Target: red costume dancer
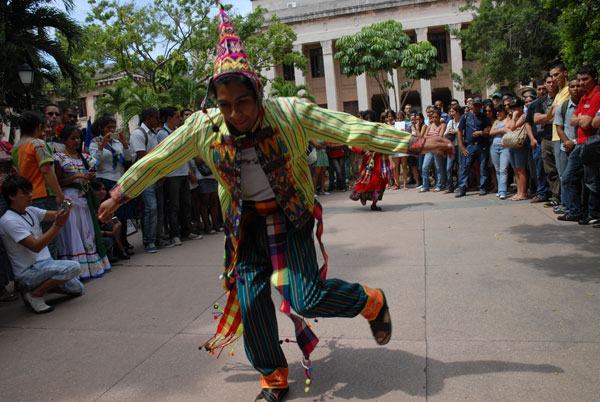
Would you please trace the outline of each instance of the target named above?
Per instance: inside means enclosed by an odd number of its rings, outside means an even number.
[[[368,200],[372,201],[371,210],[378,211],[382,209],[376,205],[378,201],[382,199],[383,195],[391,174],[390,166],[386,157],[382,153],[366,151],[356,148],[352,148],[354,152],[363,154],[360,170],[360,174],[354,187],[353,191],[350,196],[350,199],[361,202],[364,206]]]

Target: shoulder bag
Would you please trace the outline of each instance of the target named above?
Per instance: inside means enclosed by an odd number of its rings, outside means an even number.
[[[502,146],[505,148],[520,148],[524,145],[527,140],[527,133],[525,127],[525,123],[521,127],[516,130],[510,132],[503,135],[502,140]]]

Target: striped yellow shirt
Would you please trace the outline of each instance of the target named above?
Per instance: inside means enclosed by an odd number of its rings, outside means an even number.
[[[324,109],[310,103],[303,102],[296,98],[276,98],[263,101],[264,115],[259,132],[255,135],[254,144],[259,161],[286,216],[299,227],[311,216],[314,205],[314,190],[308,165],[306,161],[308,139],[317,138],[329,142],[346,144],[359,148],[384,153],[408,153],[411,134],[400,131],[386,124],[368,122],[345,113]],[[122,176],[117,185],[110,193],[120,204],[140,195],[142,191],[193,157],[200,156],[210,167],[219,182],[219,196],[224,217],[236,237],[239,224],[239,208],[241,201],[236,189],[240,182],[239,172],[236,168],[237,147],[233,138],[229,133],[223,116],[218,109],[210,109],[207,114],[218,126],[218,132],[213,131],[213,125],[206,114],[197,111],[150,153],[136,163]]]

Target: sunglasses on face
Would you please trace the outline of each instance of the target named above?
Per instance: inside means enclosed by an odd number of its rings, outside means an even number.
[[[59,113],[57,112],[47,112],[46,114],[49,116],[54,116],[58,117],[59,115]]]

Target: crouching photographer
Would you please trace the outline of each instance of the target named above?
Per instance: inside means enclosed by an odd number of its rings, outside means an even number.
[[[2,194],[5,198],[9,208],[0,220],[0,236],[7,252],[12,265],[15,281],[22,293],[23,301],[37,313],[45,313],[50,312],[55,308],[46,304],[44,296],[47,292],[55,292],[77,297],[83,293],[84,287],[79,280],[80,273],[79,262],[67,260],[53,260],[47,246],[57,235],[68,219],[70,210],[70,200],[65,200],[58,211],[49,211],[38,208],[32,206],[32,183],[24,177],[14,175],[7,178],[2,185]],[[46,233],[42,233],[40,221],[53,221],[53,225]]]

